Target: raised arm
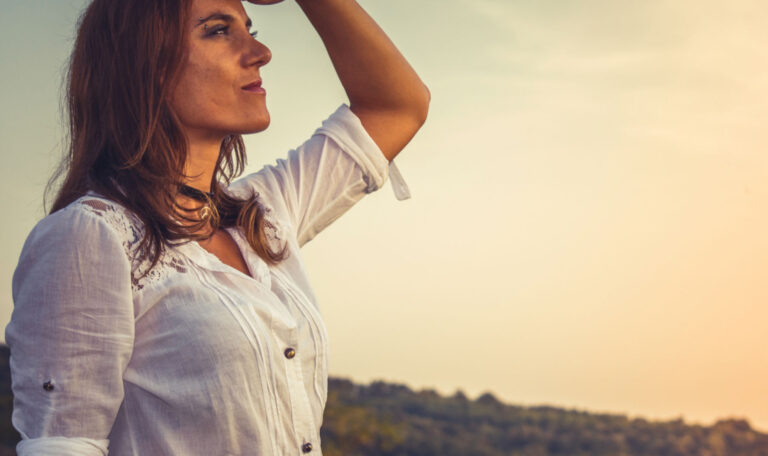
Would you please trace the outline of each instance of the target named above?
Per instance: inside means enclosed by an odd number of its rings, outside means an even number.
[[[430,92],[413,69],[384,32],[355,0],[296,0],[322,39],[350,102],[350,108],[360,119],[365,129],[390,162],[412,138],[426,120],[430,98]],[[275,0],[248,0],[252,3],[275,3]]]

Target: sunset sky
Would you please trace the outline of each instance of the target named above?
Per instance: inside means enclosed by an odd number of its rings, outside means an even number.
[[[741,417],[768,433],[768,76],[768,1],[654,0],[641,2],[606,0],[359,0],[405,55],[432,91],[430,115],[423,129],[395,160],[413,195],[409,200],[397,201],[389,184],[362,201],[304,247],[305,259],[330,336],[330,374],[362,382],[380,379],[451,394],[460,388],[472,398],[488,390],[507,403],[558,407],[709,424],[718,418]],[[3,150],[0,285],[0,326],[5,327],[12,313],[11,278],[26,235],[43,215],[42,190],[61,154],[60,84],[83,0],[8,0],[0,17],[0,136]],[[246,6],[262,41],[272,49],[273,59],[262,71],[272,123],[268,131],[246,137],[250,173],[282,156],[309,136],[346,98],[320,40],[293,0],[274,6]]]

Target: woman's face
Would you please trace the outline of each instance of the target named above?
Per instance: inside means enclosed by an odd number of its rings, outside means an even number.
[[[193,0],[190,9],[190,21],[185,25],[188,36],[188,59],[183,67],[180,81],[172,96],[172,106],[179,118],[188,136],[193,139],[221,141],[225,135],[252,133],[265,130],[271,121],[267,110],[264,90],[260,88],[260,68],[271,60],[271,54],[268,48],[253,38],[249,31],[251,24],[240,0]]]

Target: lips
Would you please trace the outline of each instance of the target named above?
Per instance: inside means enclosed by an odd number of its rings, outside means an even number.
[[[254,91],[261,88],[262,81],[261,80],[257,80],[246,85],[241,88],[244,90]]]

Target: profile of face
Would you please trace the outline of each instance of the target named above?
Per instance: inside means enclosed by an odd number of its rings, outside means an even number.
[[[189,22],[185,25],[188,41],[188,54],[182,68],[179,82],[172,94],[171,105],[179,118],[186,133],[191,139],[221,141],[226,135],[252,133],[264,130],[269,126],[270,119],[266,104],[266,93],[261,87],[260,69],[271,60],[271,51],[252,36],[250,31],[251,23],[240,0],[192,0],[189,13]]]

